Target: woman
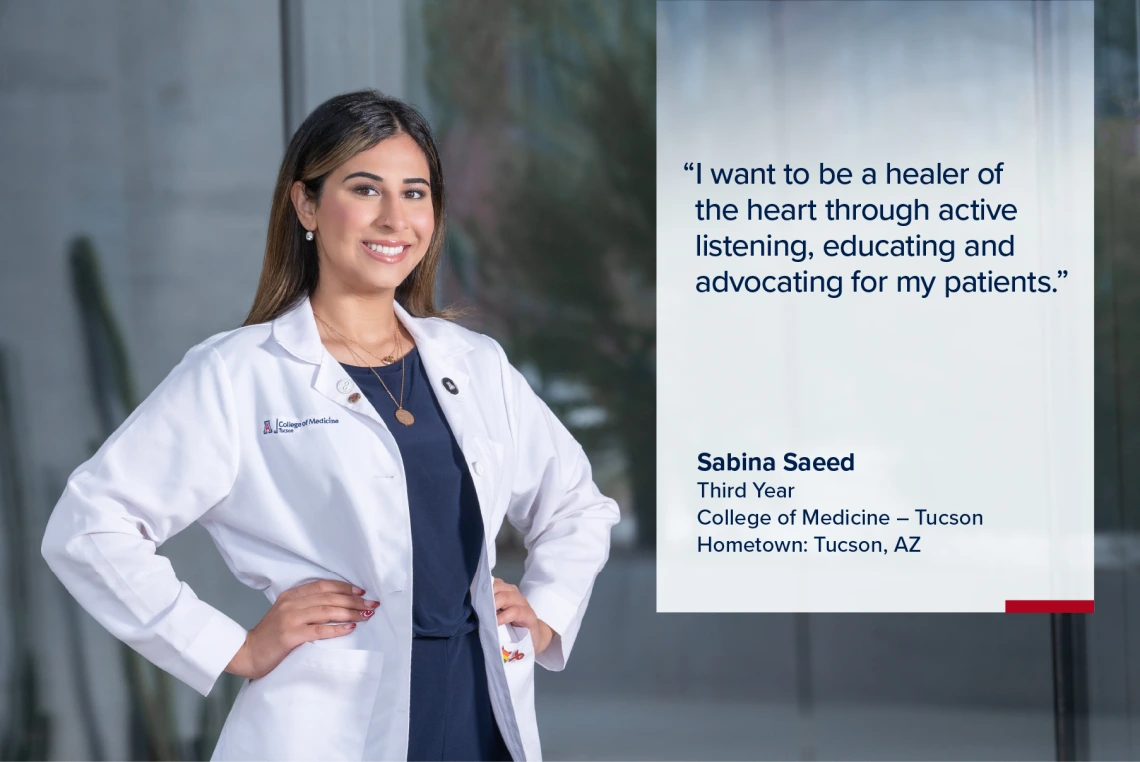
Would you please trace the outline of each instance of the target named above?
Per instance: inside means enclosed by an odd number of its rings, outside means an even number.
[[[254,304],[244,326],[211,337],[195,347],[94,455],[72,473],[47,525],[41,553],[67,588],[102,625],[160,667],[207,695],[222,670],[245,677],[212,759],[540,759],[533,695],[533,665],[561,670],[572,647],[597,573],[605,562],[618,507],[598,492],[582,449],[508,361],[496,341],[450,322],[431,298],[444,236],[444,189],[439,160],[428,125],[414,109],[373,90],[332,97],[305,120],[288,145],[274,193],[264,264]],[[154,548],[195,520],[208,530],[228,566],[244,584],[264,590],[273,605],[250,631],[196,596]],[[496,534],[505,518],[525,535],[526,569],[518,588],[492,576]]]

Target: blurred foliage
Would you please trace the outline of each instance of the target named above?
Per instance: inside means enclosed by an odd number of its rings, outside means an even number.
[[[428,48],[427,81],[448,179],[450,219],[474,253],[478,282],[474,299],[507,342],[515,365],[537,367],[542,395],[589,450],[612,449],[623,454],[641,547],[655,548],[656,477],[655,296],[655,128],[655,4],[651,1],[532,2],[512,0],[465,3],[431,0],[423,8]]]
[[[1095,420],[1097,451],[1095,480],[1097,530],[1140,531],[1140,513],[1134,509],[1140,494],[1140,482],[1132,465],[1140,456],[1140,403],[1130,391],[1140,383],[1140,220],[1140,81],[1138,77],[1137,8],[1135,0],[1097,0],[1095,5],[1096,109],[1094,254],[1096,273],[1095,321]]]

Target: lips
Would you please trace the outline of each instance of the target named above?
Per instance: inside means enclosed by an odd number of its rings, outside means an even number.
[[[395,264],[402,260],[411,248],[411,244],[401,241],[364,241],[361,245],[372,259],[387,264]]]

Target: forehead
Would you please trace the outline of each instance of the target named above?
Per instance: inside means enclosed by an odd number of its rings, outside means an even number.
[[[368,171],[388,179],[401,180],[406,177],[420,177],[428,180],[429,167],[426,157],[416,142],[406,134],[402,133],[380,141],[372,147],[353,156],[341,166],[339,172],[342,176],[357,171]],[[394,172],[399,172],[400,178],[387,176]]]

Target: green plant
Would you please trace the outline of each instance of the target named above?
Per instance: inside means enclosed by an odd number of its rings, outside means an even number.
[[[451,219],[471,241],[481,279],[475,298],[509,338],[512,360],[536,367],[543,378],[557,380],[540,391],[589,449],[616,448],[623,454],[642,548],[655,547],[656,476],[655,279],[656,248],[655,5],[651,2],[526,2],[522,0],[492,0],[480,4],[427,3],[423,11],[429,51],[427,79],[452,189]]]

